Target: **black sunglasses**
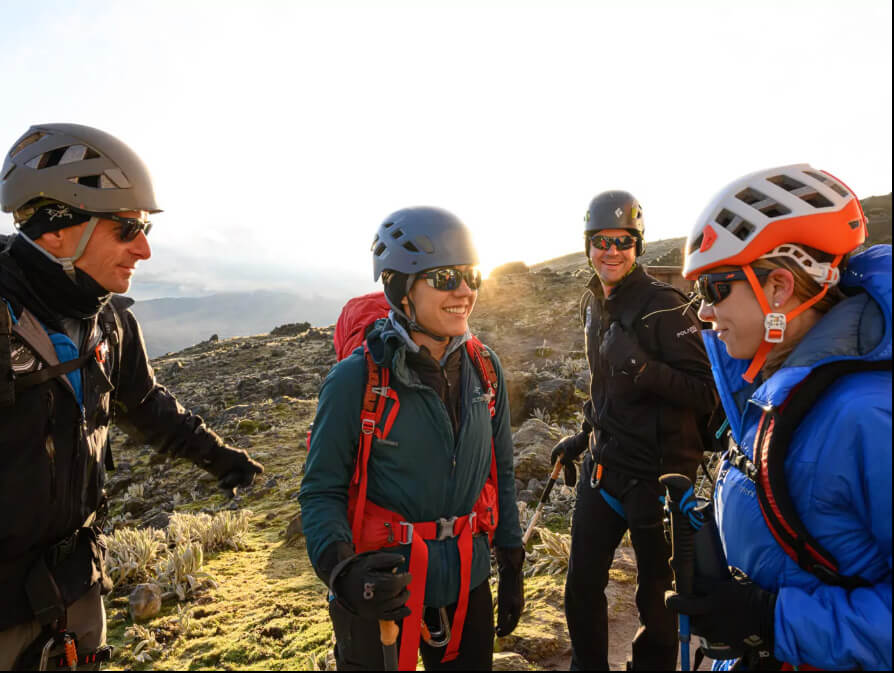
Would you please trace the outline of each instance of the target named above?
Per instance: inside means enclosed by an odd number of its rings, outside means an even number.
[[[613,244],[619,251],[623,250],[627,250],[633,247],[636,243],[636,238],[632,236],[627,236],[613,237],[600,234],[595,234],[589,237],[590,243],[599,250],[608,251]]]
[[[699,276],[696,282],[696,290],[700,299],[710,305],[717,304],[729,296],[732,282],[742,280],[747,280],[744,270],[738,269],[733,271],[703,274]],[[766,269],[754,269],[755,275],[759,278],[765,278],[771,271]]]
[[[152,226],[151,221],[137,218],[124,217],[113,213],[104,213],[88,211],[72,207],[70,209],[83,215],[114,221],[121,226],[118,235],[123,242],[129,242],[134,240],[141,232],[148,236]]]
[[[107,213],[98,215],[103,219],[112,220],[120,225],[119,235],[121,240],[125,242],[129,242],[135,239],[141,232],[148,236],[152,226],[151,221],[134,218],[125,217]]]
[[[471,290],[478,290],[482,283],[482,276],[480,271],[477,267],[467,271],[462,271],[453,267],[446,267],[425,271],[420,274],[432,288],[442,291],[453,291],[460,287],[463,279]]]

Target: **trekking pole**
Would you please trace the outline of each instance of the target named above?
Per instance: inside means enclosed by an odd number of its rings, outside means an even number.
[[[541,495],[533,516],[522,538],[523,546],[527,544],[533,532],[533,531],[541,516],[544,505],[548,502],[551,491],[556,483],[563,466],[561,460],[557,460],[549,479]]]
[[[399,634],[399,626],[395,621],[389,620],[379,620],[380,642],[381,640],[384,659],[384,670],[398,671],[398,650],[396,642]]]
[[[694,532],[687,513],[695,506],[696,501],[689,478],[680,474],[665,474],[658,479],[667,491],[667,502],[671,520],[672,552],[670,562],[674,575],[674,588],[679,594],[689,595],[693,594],[695,553]],[[690,671],[690,628],[689,615],[679,613],[680,671]]]

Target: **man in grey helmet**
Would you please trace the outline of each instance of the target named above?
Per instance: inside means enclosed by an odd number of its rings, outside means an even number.
[[[605,589],[615,550],[628,529],[638,565],[636,601],[642,623],[633,640],[633,669],[674,670],[677,647],[675,616],[663,606],[664,591],[670,588],[669,547],[663,534],[660,475],[677,471],[693,479],[702,456],[702,442],[697,420],[712,410],[716,401],[712,377],[694,310],[685,310],[686,298],[672,287],[649,276],[636,260],[645,251],[643,213],[639,202],[628,192],[610,191],[597,195],[588,206],[584,230],[585,250],[594,274],[581,301],[581,314],[591,375],[590,398],[585,405],[581,432],[560,441],[553,450],[552,461],[561,460],[569,486],[576,481],[575,459],[585,451],[572,524],[572,541],[565,595],[565,611],[572,643],[572,670],[607,670],[608,636]]]
[[[150,257],[148,214],[159,212],[149,172],[136,154],[121,141],[97,129],[73,124],[46,124],[31,127],[9,150],[0,169],[0,206],[13,215],[18,232],[0,244],[0,456],[0,605],[0,669],[98,665],[110,655],[105,643],[105,615],[101,595],[112,588],[104,567],[105,548],[100,536],[106,506],[103,488],[106,469],[114,469],[107,434],[112,421],[169,456],[186,458],[219,478],[219,486],[229,491],[248,485],[264,468],[241,450],[230,448],[154,379],[138,323],[130,310],[131,300],[115,295],[127,291],[137,262]]]

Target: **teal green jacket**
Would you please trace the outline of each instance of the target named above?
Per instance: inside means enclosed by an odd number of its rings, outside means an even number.
[[[389,321],[379,321],[367,338],[374,361],[391,369],[391,386],[398,395],[400,407],[391,432],[383,442],[374,437],[368,467],[368,499],[415,522],[432,521],[441,517],[462,516],[470,513],[489,474],[493,436],[497,464],[499,495],[499,523],[493,539],[497,547],[521,547],[521,534],[516,499],[508,399],[501,365],[490,350],[498,380],[495,416],[491,418],[479,375],[463,347],[460,436],[455,437],[446,407],[435,391],[423,384],[405,362],[407,345]],[[347,514],[349,481],[353,475],[360,429],[360,413],[366,378],[366,363],[360,350],[334,366],[322,386],[299,498],[308,553],[315,567],[323,551],[335,541],[352,542],[351,529]],[[424,604],[439,607],[458,601],[461,564],[455,539],[427,542],[430,555]],[[474,540],[470,588],[474,588],[489,576],[490,558],[487,536],[479,533]],[[388,549],[409,557],[408,545]]]

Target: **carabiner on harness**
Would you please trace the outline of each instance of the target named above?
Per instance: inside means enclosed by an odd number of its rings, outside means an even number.
[[[421,633],[424,641],[430,646],[436,648],[443,648],[450,642],[451,636],[451,630],[447,612],[445,607],[440,607],[438,610],[440,624],[438,630],[434,632],[430,631],[423,617],[421,621]]]

